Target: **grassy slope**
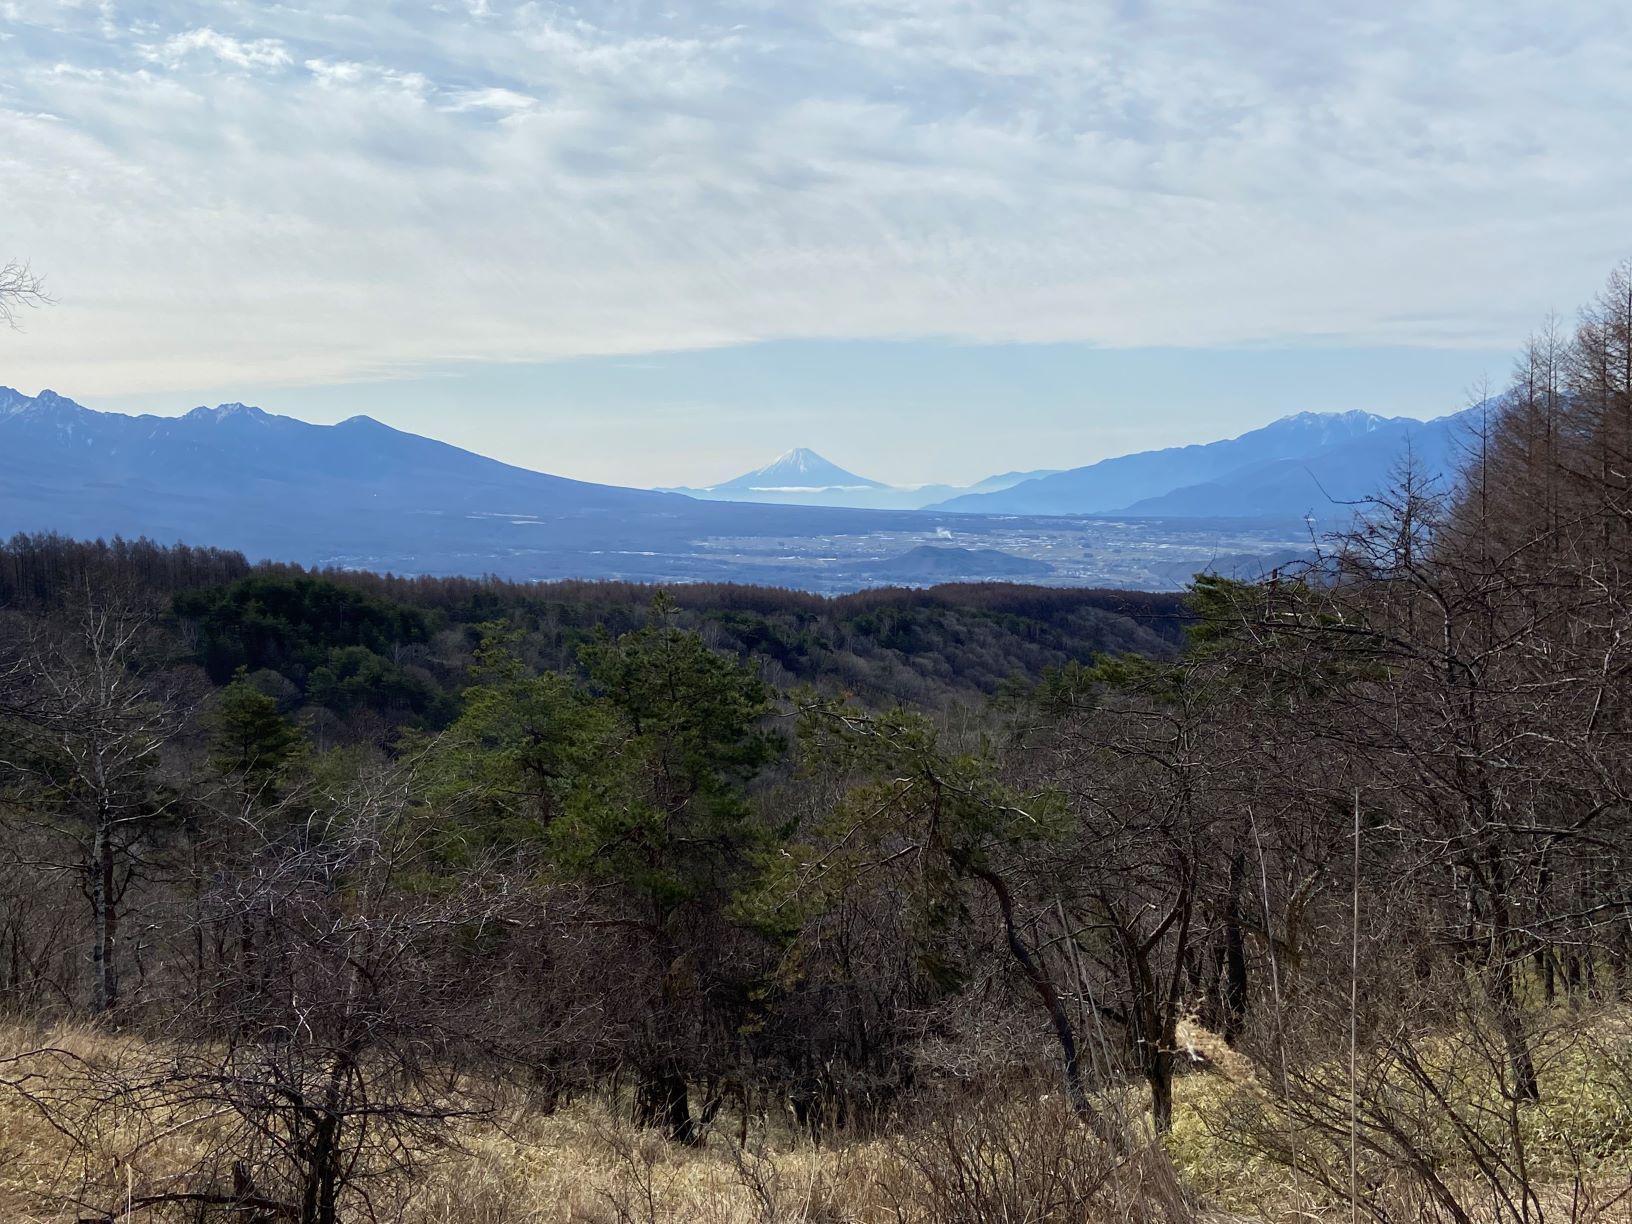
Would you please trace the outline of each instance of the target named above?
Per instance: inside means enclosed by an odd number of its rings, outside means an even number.
[[[820,1149],[793,1140],[772,1111],[768,1126],[756,1122],[746,1155],[720,1134],[701,1150],[676,1149],[613,1118],[603,1101],[581,1101],[548,1116],[529,1110],[523,1096],[501,1096],[497,1121],[468,1125],[411,1176],[374,1185],[378,1217],[414,1224],[609,1224],[625,1220],[714,1222],[944,1220],[931,1167],[946,1170],[947,1151],[935,1127],[974,1128],[976,1113],[902,1136]],[[78,1026],[35,1030],[13,1024],[0,1034],[0,1220],[52,1224],[77,1218],[75,1203],[109,1209],[125,1196],[178,1188],[177,1171],[195,1167],[209,1149],[216,1122],[158,1114],[138,1121],[108,1109],[69,1105],[57,1116],[89,1141],[77,1145],[43,1116],[36,1103],[62,1087],[78,1059],[98,1068],[154,1055],[157,1048]],[[1632,1096],[1625,1091],[1632,1059],[1632,1020],[1623,1013],[1601,1013],[1567,1026],[1575,1038],[1547,1052],[1554,1092],[1525,1121],[1539,1198],[1551,1219],[1626,1220],[1632,1185]],[[1329,1190],[1241,1147],[1241,1119],[1275,1107],[1275,1096],[1242,1059],[1205,1032],[1191,1030],[1185,1041],[1206,1057],[1212,1069],[1180,1080],[1176,1126],[1165,1147],[1206,1219],[1283,1221],[1347,1217],[1348,1211]],[[990,1151],[1014,1136],[1027,1185],[1056,1185],[1074,1168],[1097,1187],[1103,1174],[1097,1154],[1046,1096],[981,1108],[982,1118],[1005,1115],[975,1141]],[[1147,1219],[1161,1196],[1165,1160],[1147,1151],[1093,1190],[1092,1221]],[[1472,1188],[1471,1169],[1448,1147],[1443,1173],[1450,1184]],[[1399,1210],[1420,1210],[1421,1202],[1404,1186],[1377,1191]],[[1323,1159],[1343,1166],[1347,1153],[1332,1148]],[[30,1054],[45,1045],[58,1054]]]

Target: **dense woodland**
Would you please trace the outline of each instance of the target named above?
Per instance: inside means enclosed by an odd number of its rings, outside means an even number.
[[[986,586],[820,598],[736,587],[634,588],[308,573],[204,549],[18,537],[0,552],[0,1002],[30,1037],[0,1067],[0,1084],[77,1151],[105,1153],[115,1132],[146,1150],[189,1126],[210,1137],[136,1191],[87,1156],[32,1191],[85,1219],[392,1219],[413,1213],[386,1205],[479,1129],[593,1106],[675,1146],[728,1151],[762,1219],[1070,1220],[1238,1215],[1513,1221],[1624,1218],[1632,1143],[1632,820],[1632,277],[1622,270],[1571,331],[1540,334],[1468,442],[1466,471],[1455,486],[1426,481],[1409,464],[1307,568],[1251,587],[1204,576],[1182,597]],[[779,1197],[764,1153],[774,1144],[888,1152],[873,1201]],[[664,1219],[648,1163],[606,1219]],[[52,1040],[52,1024],[90,1019],[116,1052]]]

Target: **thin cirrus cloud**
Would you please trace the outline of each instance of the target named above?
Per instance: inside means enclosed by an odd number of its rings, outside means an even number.
[[[0,5],[0,252],[47,270],[60,303],[5,353],[11,379],[108,394],[233,385],[323,384],[403,376],[433,366],[686,350],[784,338],[913,338],[1112,346],[1509,345],[1549,306],[1577,302],[1626,248],[1632,161],[1615,155],[1632,102],[1632,11],[1621,5],[1431,0],[1402,11],[1357,0],[1329,4],[1046,0],[729,0],[575,6],[532,3],[71,3],[16,0]]]

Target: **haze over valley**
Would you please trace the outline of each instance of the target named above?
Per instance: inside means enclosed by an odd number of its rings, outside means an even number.
[[[1343,526],[1358,501],[1386,487],[1409,453],[1423,476],[1448,487],[1480,408],[1426,422],[1360,413],[1294,415],[1232,439],[1122,457],[1071,470],[1000,474],[969,488],[894,489],[798,448],[767,467],[705,490],[663,491],[600,485],[522,469],[358,416],[326,427],[234,403],[169,417],[96,412],[48,390],[33,397],[0,387],[0,518],[14,530],[57,531],[84,537],[136,536],[240,548],[252,557],[411,574],[494,574],[516,579],[609,578],[645,581],[738,581],[836,593],[870,586],[987,579],[1162,590],[1184,585],[1198,571],[1250,578],[1308,554],[1321,533]]]

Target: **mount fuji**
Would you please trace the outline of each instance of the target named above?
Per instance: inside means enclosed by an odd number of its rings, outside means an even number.
[[[864,490],[882,490],[888,488],[885,484],[855,474],[834,464],[812,450],[800,447],[787,451],[770,464],[710,488],[707,492],[780,493],[858,492]]]
[[[718,484],[699,488],[675,488],[662,491],[680,493],[702,500],[889,510],[919,509],[931,503],[961,496],[1005,489],[1031,478],[1052,474],[1044,471],[1006,473],[967,487],[949,485],[893,486],[850,472],[808,448],[800,447],[787,451],[767,465]]]

